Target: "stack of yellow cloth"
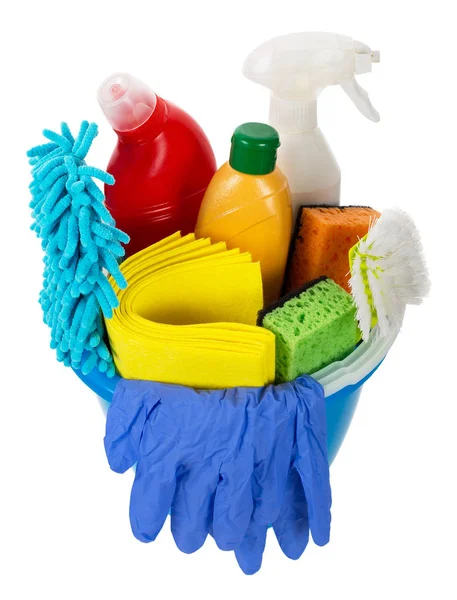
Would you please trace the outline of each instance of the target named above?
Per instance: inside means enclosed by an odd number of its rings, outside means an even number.
[[[250,254],[228,249],[223,241],[212,245],[210,239],[196,239],[192,233],[184,237],[177,233],[130,257],[120,266],[129,286],[121,291],[111,277],[111,283],[118,296],[119,304],[112,318],[105,320],[114,361],[120,375],[129,379],[140,379],[212,389],[239,386],[262,386],[273,382],[275,377],[275,337],[271,332],[255,325],[263,299],[261,274],[259,263],[253,263]]]

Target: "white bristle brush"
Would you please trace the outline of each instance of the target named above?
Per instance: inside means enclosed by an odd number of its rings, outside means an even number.
[[[357,317],[364,340],[368,338],[372,326],[377,320],[380,335],[385,336],[394,329],[400,329],[406,304],[420,304],[429,291],[430,283],[419,234],[410,216],[401,209],[396,208],[385,210],[370,228],[366,236],[359,241],[350,252],[351,272],[350,285],[352,294],[357,307]]]

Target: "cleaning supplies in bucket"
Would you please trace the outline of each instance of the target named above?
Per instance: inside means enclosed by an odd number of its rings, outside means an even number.
[[[259,264],[252,262],[250,254],[241,252],[237,249],[228,250],[223,242],[213,244],[206,238],[196,240],[193,233],[183,237],[178,232],[125,260],[120,269],[128,284],[127,290],[117,290],[120,305],[111,319],[105,319],[111,347],[117,369],[121,376],[130,379],[146,379],[160,382],[181,384],[198,388],[221,388],[237,386],[261,386],[274,381],[275,357],[275,341],[272,333],[255,326],[257,314],[262,305],[262,284]]]
[[[380,336],[386,336],[400,329],[406,304],[420,304],[429,291],[430,283],[419,234],[410,216],[398,208],[385,210],[368,232],[350,251],[351,274],[350,285],[357,307],[357,316],[364,339],[368,339],[371,327],[378,323]]]
[[[361,336],[355,317],[356,308],[350,295],[329,278],[322,277],[305,285],[300,289],[284,297],[277,303],[259,313],[258,323],[274,333],[276,337],[276,378],[277,382],[290,381],[302,374],[311,374],[323,368],[334,361],[342,360],[353,351]]]
[[[429,287],[416,231],[405,215],[385,213],[370,231],[370,220],[380,214],[368,208],[320,206],[339,203],[340,171],[317,125],[317,95],[328,85],[341,84],[364,115],[376,121],[379,117],[353,75],[370,70],[378,55],[362,44],[334,34],[296,34],[275,39],[257,49],[245,64],[245,74],[273,90],[270,119],[281,133],[280,170],[276,168],[279,133],[270,126],[248,123],[235,130],[229,162],[216,173],[213,152],[203,132],[190,117],[131,76],[118,73],[100,87],[99,100],[119,139],[108,167],[117,178],[85,165],[84,158],[97,129],[84,123],[76,141],[64,125],[61,135],[47,132],[52,143],[32,150],[35,229],[47,254],[42,306],[59,359],[74,367],[80,378],[111,404],[107,415],[105,449],[112,470],[123,472],[136,464],[129,515],[134,536],[145,543],[155,539],[169,514],[175,544],[184,552],[195,552],[211,534],[220,549],[233,551],[244,574],[259,571],[269,526],[273,530],[285,555],[296,560],[307,546],[310,532],[317,546],[329,541],[331,497],[328,468],[342,442],[357,404],[361,387],[384,359],[400,327],[406,303],[418,302]],[[320,205],[301,208],[285,286],[294,290],[274,304],[282,289],[294,213],[302,203]],[[119,266],[128,236],[116,228],[107,207],[132,238],[126,262]],[[347,293],[349,265],[360,325],[367,340],[361,342],[353,298]],[[106,183],[107,209],[93,176]],[[104,339],[103,312],[110,344]],[[294,193],[292,202],[286,175]]]
[[[285,292],[299,288],[307,282],[322,276],[326,276],[332,279],[349,292],[349,262],[348,255],[349,251],[368,231],[370,225],[379,217],[380,213],[370,207],[347,206],[336,207],[316,206],[312,207],[302,206],[299,211],[292,241],[286,276]]]
[[[104,340],[104,328],[101,312],[108,318],[119,302],[103,270],[111,272],[111,281],[121,288],[125,288],[126,282],[119,269],[117,260],[125,253],[121,244],[130,241],[126,234],[115,228],[115,222],[103,204],[104,197],[92,178],[96,178],[108,185],[115,183],[113,177],[104,171],[86,165],[84,160],[98,131],[96,124],[84,121],[75,140],[65,122],[61,127],[61,134],[47,130],[43,134],[51,142],[31,149],[28,153],[32,167],[33,180],[30,186],[33,198],[30,204],[35,221],[32,228],[42,240],[45,267],[40,302],[44,315],[44,321],[51,329],[51,347],[56,349],[58,360],[87,374],[95,367],[113,377],[115,371],[112,356]]]
[[[280,144],[278,134],[272,127],[259,123],[247,123],[236,128],[232,138],[230,160],[221,167],[213,178],[205,194],[201,207],[196,228],[197,236],[209,236],[213,241],[225,241],[229,248],[239,248],[252,254],[253,260],[260,261],[266,305],[278,298],[281,290],[292,228],[292,216],[290,196],[287,180],[276,166],[276,152]]]
[[[327,453],[325,401],[322,386],[310,377],[303,376],[290,383],[262,388],[244,387],[218,391],[197,391],[186,387],[139,381],[119,380],[107,417],[105,447],[111,469],[121,474],[137,463],[130,501],[130,522],[135,537],[143,542],[154,542],[170,513],[171,530],[176,544],[183,552],[193,553],[203,545],[210,532],[220,549],[234,551],[240,567],[248,575],[260,570],[268,527],[272,526],[282,550],[289,558],[298,559],[307,546],[310,531],[316,545],[323,546],[329,541],[331,496]]]
[[[320,32],[301,32],[276,37],[262,44],[250,53],[243,67],[243,75],[271,90],[270,109],[270,124],[278,130],[281,137],[281,148],[278,155],[278,165],[288,179],[292,195],[294,218],[300,205],[330,204],[339,205],[341,172],[330,148],[317,124],[317,99],[320,92],[329,85],[340,85],[365,117],[373,121],[379,121],[379,115],[372,105],[366,93],[358,83],[354,75],[371,72],[372,63],[379,62],[379,52],[374,52],[367,46],[346,36]]]
[[[105,189],[107,207],[122,230],[127,232],[131,240],[126,253],[131,255],[180,229],[183,234],[193,232],[204,193],[216,169],[216,162],[209,141],[200,127],[187,113],[154,93],[141,81],[126,73],[116,73],[103,82],[98,90],[98,100],[107,118],[118,136],[118,142],[108,165],[108,170],[116,180],[115,186]]]

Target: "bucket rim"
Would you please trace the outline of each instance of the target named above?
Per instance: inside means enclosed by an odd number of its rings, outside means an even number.
[[[334,362],[311,375],[315,379],[323,386],[326,396],[332,395],[349,386],[356,385],[370,374],[383,361],[394,342],[400,330],[401,325],[394,329],[384,336],[380,335],[379,325],[376,325],[372,330],[367,340],[363,341],[343,360]]]

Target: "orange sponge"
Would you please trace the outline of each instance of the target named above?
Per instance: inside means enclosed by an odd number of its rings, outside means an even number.
[[[360,239],[367,234],[370,224],[380,216],[379,212],[369,207],[349,206],[301,206],[298,215],[290,252],[285,287],[286,292],[297,289],[309,281],[324,276],[329,277],[346,290],[350,291],[348,283],[350,278],[348,252]]]

